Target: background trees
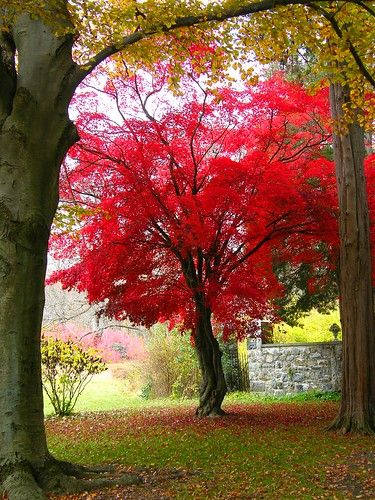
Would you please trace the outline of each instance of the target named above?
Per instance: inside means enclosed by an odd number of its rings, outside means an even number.
[[[165,317],[191,331],[201,368],[203,381],[198,416],[221,414],[221,405],[226,389],[220,358],[221,354],[213,332],[212,318],[227,338],[231,333],[240,337],[256,330],[254,319],[278,316],[271,300],[284,292],[272,270],[275,260],[286,260],[291,263],[308,262],[313,267],[335,267],[337,237],[332,163],[323,156],[329,137],[327,130],[327,95],[323,90],[318,96],[309,96],[299,85],[286,82],[279,75],[251,90],[235,91],[223,88],[210,95],[197,84],[184,82],[184,94],[175,105],[166,92],[159,93],[164,84],[163,77],[150,82],[137,76],[107,82],[106,91],[118,108],[119,123],[104,114],[84,112],[78,121],[81,139],[66,163],[62,197],[86,207],[79,232],[62,232],[54,239],[55,257],[66,257],[75,264],[53,274],[52,280],[61,280],[63,286],[87,291],[89,300],[104,302],[104,313],[117,319],[127,317],[133,322],[149,326]],[[138,98],[138,111],[144,118],[127,117],[129,99]]]

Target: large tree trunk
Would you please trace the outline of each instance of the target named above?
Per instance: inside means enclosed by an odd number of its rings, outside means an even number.
[[[213,334],[211,320],[211,310],[201,302],[196,305],[196,319],[195,346],[199,362],[202,378],[200,394],[199,406],[196,411],[196,415],[200,417],[211,416],[220,416],[224,414],[221,405],[227,391],[227,387],[223,371],[221,359],[222,354],[217,340]]]
[[[347,131],[334,133],[334,155],[338,188],[340,217],[340,263],[339,278],[341,319],[343,335],[343,369],[342,398],[339,414],[331,426],[343,432],[356,431],[370,433],[375,430],[375,360],[374,319],[372,292],[371,253],[370,244],[369,219],[364,168],[365,147],[363,130],[356,122],[349,126]],[[349,99],[347,89],[339,84],[332,84],[330,89],[331,109],[332,116],[336,123],[341,121],[343,114],[343,106]]]
[[[72,36],[56,37],[39,21],[33,21],[27,16],[21,16],[14,26],[6,64],[2,61],[2,69],[8,73],[8,95],[3,94],[0,121],[0,422],[0,480],[9,496],[18,500],[43,498],[36,480],[53,462],[47,450],[44,426],[40,360],[40,337],[44,298],[44,286],[49,232],[58,201],[58,178],[60,164],[68,148],[76,139],[75,129],[69,120],[67,112],[70,99],[69,78],[75,67],[71,57]],[[18,51],[18,67],[11,67],[15,47]]]
[[[5,492],[10,500],[35,500],[44,498],[44,491],[71,492],[82,491],[116,483],[131,484],[140,482],[136,476],[127,474],[114,480],[104,479],[86,481],[78,478],[88,473],[83,468],[55,460],[48,452],[44,426],[41,378],[40,336],[44,299],[44,287],[49,233],[58,202],[58,182],[60,165],[68,149],[78,138],[75,127],[68,118],[68,105],[81,75],[72,59],[73,35],[56,36],[46,24],[22,14],[15,22],[10,33],[0,31],[0,344],[0,490]],[[15,55],[17,49],[18,55],[17,66]]]

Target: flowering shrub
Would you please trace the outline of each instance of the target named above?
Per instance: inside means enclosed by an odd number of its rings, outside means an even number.
[[[95,348],[106,363],[117,363],[125,360],[142,360],[148,357],[143,339],[120,330],[106,329],[102,331],[86,333],[84,329],[78,325],[66,323],[68,324],[56,325],[44,333],[45,337],[51,337],[63,340],[72,340],[79,343],[87,348]]]
[[[45,392],[52,404],[56,415],[62,416],[71,414],[79,397],[94,375],[106,370],[108,368],[94,349],[87,349],[71,340],[65,340],[43,337],[41,346],[42,368],[42,381]]]

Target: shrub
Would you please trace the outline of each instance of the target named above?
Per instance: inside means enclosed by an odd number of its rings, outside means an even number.
[[[340,325],[339,310],[332,311],[327,314],[320,313],[316,310],[312,310],[309,314],[304,317],[300,318],[298,326],[290,326],[285,323],[281,323],[274,326],[273,331],[273,342],[276,343],[312,342],[321,342],[334,340],[332,329],[332,325]],[[338,338],[341,339],[341,333],[339,333]]]
[[[224,341],[219,337],[219,342],[222,353],[222,365],[225,378],[227,384],[228,392],[238,391],[243,389],[241,381],[241,367],[239,361],[238,353],[237,342],[232,340]]]
[[[82,393],[84,389],[94,375],[106,370],[106,365],[93,349],[86,349],[71,340],[66,340],[56,339],[52,337],[43,337],[41,349],[42,363],[42,381],[45,392],[51,402],[56,415],[63,416],[71,414],[79,397]]]
[[[148,378],[145,374],[145,365],[143,361],[137,360],[124,360],[123,362],[116,364],[111,364],[110,369],[114,378],[120,380],[124,385],[124,391],[128,393],[138,394]]]
[[[145,364],[145,371],[146,385],[143,392],[149,397],[162,397],[187,398],[195,396],[198,392],[199,388],[200,376],[197,358],[193,348],[190,343],[189,334],[181,335],[178,331],[174,330],[169,332],[165,325],[159,324],[152,328],[147,344],[147,348],[149,356]]]

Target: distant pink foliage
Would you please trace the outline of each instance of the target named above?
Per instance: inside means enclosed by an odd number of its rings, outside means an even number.
[[[71,339],[87,347],[95,348],[100,354],[105,362],[110,363],[116,363],[125,359],[132,360],[141,360],[146,358],[147,354],[144,341],[143,339],[132,335],[120,330],[106,330],[99,332],[86,334],[85,330],[78,325],[70,323],[65,324],[59,324],[44,333],[48,338],[50,336],[64,340]]]

